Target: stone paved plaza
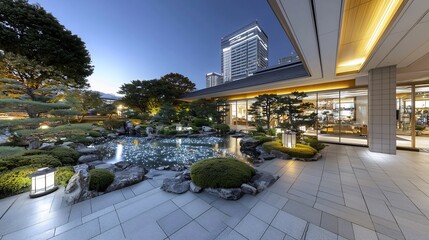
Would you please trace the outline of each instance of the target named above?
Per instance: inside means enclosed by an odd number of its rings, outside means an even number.
[[[30,199],[27,193],[0,200],[0,239],[80,239],[169,239],[173,240],[198,239],[265,239],[269,240],[284,239],[361,239],[365,240],[378,239],[429,239],[429,153],[423,153],[400,151],[395,155],[372,153],[365,148],[336,145],[330,145],[323,152],[323,158],[317,162],[286,161],[278,159],[266,162],[258,168],[282,176],[279,180],[266,191],[256,196],[246,195],[238,201],[228,201],[211,196],[204,193],[196,194],[189,192],[182,195],[169,194],[160,190],[161,179],[147,180],[136,185],[67,207],[62,200],[62,188],[52,194],[36,199]]]

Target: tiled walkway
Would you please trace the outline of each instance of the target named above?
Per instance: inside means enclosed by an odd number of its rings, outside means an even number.
[[[282,176],[280,179],[266,191],[254,197],[247,195],[238,201],[227,201],[210,196],[205,193],[176,195],[163,192],[158,188],[160,180],[151,180],[83,202],[71,206],[65,206],[62,202],[62,190],[38,199],[29,199],[27,194],[0,200],[0,232],[1,240],[12,239],[123,239],[193,239],[229,239],[233,240],[246,239],[361,239],[365,240],[378,239],[429,239],[429,154],[412,152],[398,151],[397,156],[372,153],[365,148],[331,145],[324,150],[324,158],[317,162],[308,162],[273,160],[265,163],[259,168]]]

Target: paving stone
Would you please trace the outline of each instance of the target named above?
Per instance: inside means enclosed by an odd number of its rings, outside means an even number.
[[[353,230],[355,235],[355,239],[360,240],[358,239],[373,240],[378,240],[378,238],[376,232],[367,228],[360,226],[356,224],[353,224]]]
[[[246,240],[248,239],[244,237],[234,230],[228,227],[223,231],[222,231],[216,239],[217,240]]]
[[[355,239],[354,236],[353,226],[351,222],[340,218],[338,218],[338,235],[342,236],[342,237],[353,240]]]
[[[213,234],[217,233],[218,234],[225,230],[227,228],[226,221],[228,220],[229,216],[228,216],[214,207],[212,207],[197,218],[196,221],[207,230],[211,233]]]
[[[263,221],[268,224],[270,224],[276,215],[279,210],[276,208],[271,206],[264,202],[260,201],[251,209],[250,213]]]
[[[292,200],[289,200],[283,208],[283,210],[293,215],[310,222],[318,226],[320,225],[321,218],[322,212],[319,210],[300,203]]]
[[[177,197],[172,198],[172,201],[179,207],[181,207],[187,204],[197,198],[196,196],[197,195],[193,193],[188,191],[188,192],[175,196]]]
[[[107,214],[100,216],[99,219],[100,226],[101,232],[104,232],[113,228],[120,224],[119,219],[116,213],[116,211],[114,211]]]
[[[275,228],[270,226],[265,232],[261,239],[262,240],[282,240],[284,239],[286,234]]]
[[[299,218],[288,213],[283,211],[279,211],[279,212],[274,219],[271,225],[276,228],[293,237],[297,239],[301,238],[303,234],[307,224],[307,222]]]
[[[55,240],[59,239],[64,240],[66,240],[71,239],[69,240],[80,239],[89,239],[99,234],[100,234],[100,229],[98,219],[95,219],[76,227],[69,230],[50,239]]]
[[[202,214],[206,211],[212,207],[207,203],[199,198],[197,198],[187,204],[185,206],[181,207],[184,212],[194,219],[201,215]]]
[[[96,236],[93,238],[90,239],[93,240],[116,240],[125,239],[125,237],[122,229],[120,225],[117,226],[106,231],[102,231],[102,233],[101,234]]]
[[[268,224],[250,214],[246,215],[242,220],[234,229],[235,230],[239,233],[245,237],[250,240],[256,240],[260,239],[268,227]]]
[[[309,224],[305,239],[308,240],[337,240],[337,235],[324,229],[317,226],[313,224]]]
[[[136,184],[129,187],[135,195],[139,195],[143,193],[147,192],[153,189],[155,187],[148,181],[146,180]]]
[[[278,209],[279,209],[283,208],[286,203],[288,200],[288,199],[278,194],[271,192],[269,192],[261,198],[261,200]],[[277,183],[279,181],[278,179]]]
[[[331,232],[338,234],[338,218],[328,213],[322,212],[321,223],[320,227],[321,227]]]
[[[205,239],[209,239],[210,233],[196,222],[192,220],[192,222],[188,224],[175,233],[168,238],[171,240],[175,240],[194,239],[200,239],[204,240]]]
[[[192,218],[191,218],[184,212],[180,209],[179,209],[175,211],[157,221],[160,226],[167,235],[169,236],[171,235],[187,224],[192,221]]]

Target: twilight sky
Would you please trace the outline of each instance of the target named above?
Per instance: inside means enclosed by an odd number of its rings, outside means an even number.
[[[145,80],[158,78],[167,73],[176,72],[183,74],[196,84],[198,89],[205,88],[205,74],[209,72],[220,72],[221,55],[220,42],[222,37],[256,20],[269,37],[269,66],[276,65],[279,58],[289,55],[293,49],[286,35],[282,29],[266,0],[130,0],[125,1],[117,0],[30,0],[29,3],[38,3],[49,12],[53,14],[61,23],[84,41],[91,55],[92,61],[95,68],[93,75],[89,77],[91,89],[111,93],[116,93],[121,85],[136,79]]]

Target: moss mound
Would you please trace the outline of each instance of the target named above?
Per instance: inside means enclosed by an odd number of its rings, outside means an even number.
[[[89,171],[90,175],[90,180],[89,189],[91,190],[95,190],[99,192],[104,192],[110,184],[114,181],[115,175],[109,171],[105,169],[93,169]]]
[[[277,150],[281,152],[285,153],[292,157],[303,158],[310,158],[314,156],[317,152],[318,151],[310,146],[302,144],[296,144],[296,148],[289,148],[283,147],[281,142],[279,141],[273,141],[271,142],[267,142],[262,145],[265,151],[270,152],[273,150]]]
[[[23,156],[17,155],[9,157],[1,158],[0,161],[0,172],[11,170],[15,168],[26,166],[39,167],[58,167],[62,165],[62,163],[56,158],[50,155],[46,154],[41,154],[37,155],[33,155]]]
[[[37,171],[37,167],[23,167],[21,168],[17,168],[11,171],[5,172],[1,174],[0,175],[0,198],[5,197],[10,195],[14,195],[25,191],[28,190],[31,185],[31,179],[26,175],[28,175],[36,171]]]
[[[306,137],[304,138],[304,142],[305,142],[318,151],[319,151],[325,148],[326,146],[325,144],[321,143],[316,139],[318,138],[312,137]]]
[[[268,142],[270,142],[274,140],[273,137],[262,135],[258,135],[251,137],[255,140],[259,141],[263,143]]]
[[[67,186],[68,183],[70,179],[74,174],[74,170],[73,167],[69,166],[65,166],[67,167],[60,167],[55,173],[55,184],[60,185]]]
[[[233,188],[240,187],[242,183],[248,182],[255,173],[254,169],[246,164],[237,160],[228,158],[215,158],[211,159],[207,159],[199,161],[193,164],[191,168],[191,178],[194,183],[201,187],[206,188],[210,187],[213,188]]]

